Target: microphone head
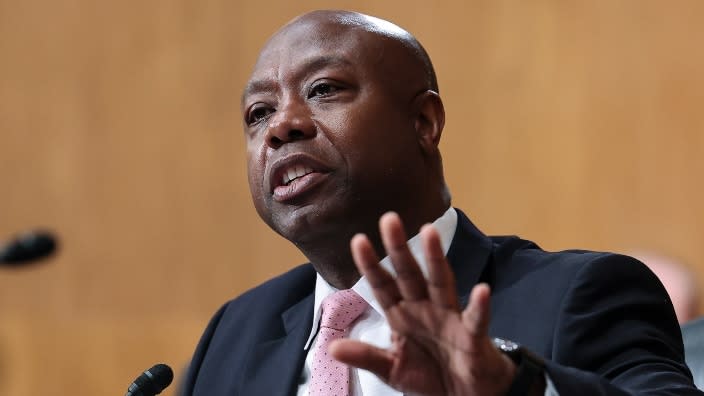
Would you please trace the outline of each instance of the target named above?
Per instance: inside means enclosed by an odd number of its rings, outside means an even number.
[[[145,371],[129,386],[126,396],[152,396],[160,394],[164,389],[170,385],[173,379],[173,371],[167,364],[157,364]]]
[[[44,258],[52,254],[56,249],[58,244],[54,235],[47,231],[32,231],[20,235],[15,239],[0,247],[0,264],[8,264],[14,266]]]

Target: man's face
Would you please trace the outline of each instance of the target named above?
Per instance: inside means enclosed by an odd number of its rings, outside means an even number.
[[[394,203],[417,188],[418,167],[422,167],[421,151],[415,134],[412,101],[420,88],[405,83],[401,52],[374,34],[332,24],[308,24],[290,26],[273,38],[262,52],[243,96],[242,109],[248,158],[248,175],[251,193],[258,213],[274,230],[293,242],[306,242],[344,229],[347,233],[364,231],[361,227],[375,221],[383,211],[393,209]]]

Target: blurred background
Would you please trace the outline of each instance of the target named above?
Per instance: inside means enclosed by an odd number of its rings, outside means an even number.
[[[35,226],[52,229],[61,237],[62,249],[53,259],[23,268],[0,268],[0,394],[8,396],[122,394],[139,372],[162,360],[174,367],[178,381],[208,319],[225,300],[305,260],[301,254],[261,223],[251,204],[245,174],[239,96],[261,46],[278,27],[300,13],[317,8],[350,8],[392,20],[417,35],[433,58],[448,115],[441,147],[455,206],[462,208],[488,234],[519,234],[552,251],[573,247],[624,252],[647,250],[679,259],[695,284],[704,281],[704,29],[704,1],[600,1],[324,1],[154,0],[150,1],[36,0],[0,0],[0,241]],[[175,385],[163,394],[174,395]]]

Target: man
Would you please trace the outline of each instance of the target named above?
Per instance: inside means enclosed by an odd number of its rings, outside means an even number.
[[[697,394],[684,361],[680,332],[666,293],[653,274],[635,260],[622,256],[579,251],[548,253],[517,237],[487,237],[474,227],[462,212],[451,207],[438,148],[444,121],[444,111],[432,65],[425,51],[410,33],[386,21],[352,12],[316,11],[293,20],[272,37],[262,51],[242,97],[250,190],[258,213],[271,228],[296,245],[311,261],[228,302],[213,318],[196,351],[184,388],[188,395],[398,395],[492,395],[559,394],[564,395]]]

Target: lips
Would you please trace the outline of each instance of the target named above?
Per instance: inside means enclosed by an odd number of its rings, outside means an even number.
[[[271,193],[276,201],[282,202],[291,201],[310,191],[324,180],[329,172],[329,168],[316,159],[306,154],[300,153],[285,156],[274,162],[270,169],[269,184]]]

